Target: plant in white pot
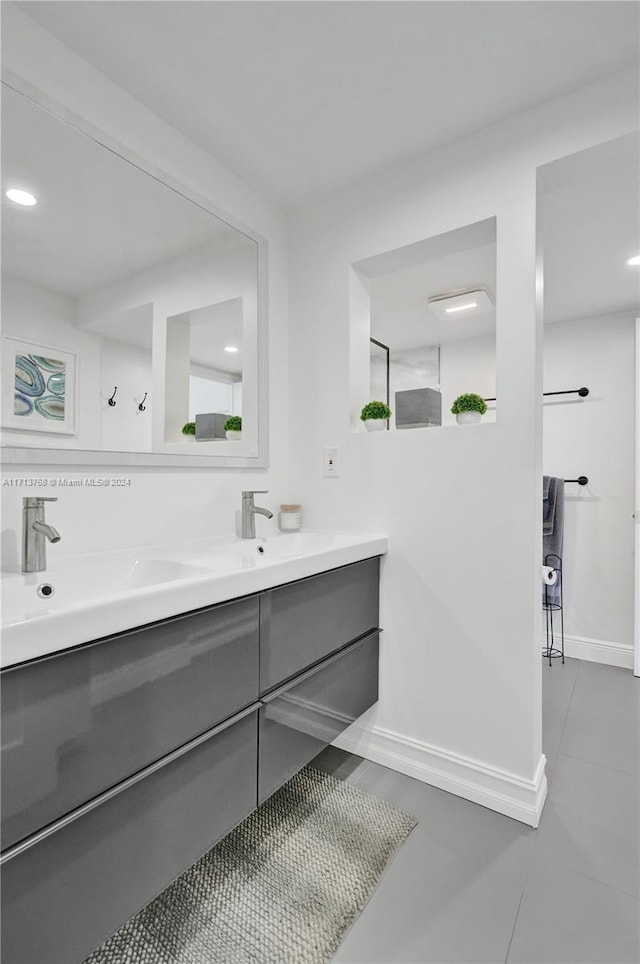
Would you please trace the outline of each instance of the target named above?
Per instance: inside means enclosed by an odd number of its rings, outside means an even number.
[[[487,406],[483,398],[474,393],[467,393],[457,397],[452,405],[451,412],[456,415],[456,420],[458,424],[465,424],[476,423],[480,421],[481,417],[487,410]]]
[[[195,421],[185,423],[181,430],[181,432],[187,439],[192,441],[195,440],[196,425]]]
[[[241,439],[242,431],[242,417],[237,415],[232,415],[227,418],[223,426],[227,439],[233,440],[237,440]]]
[[[390,417],[392,413],[390,407],[385,403],[381,401],[373,400],[364,405],[361,412],[360,417],[368,431],[377,431],[387,429],[387,421]]]

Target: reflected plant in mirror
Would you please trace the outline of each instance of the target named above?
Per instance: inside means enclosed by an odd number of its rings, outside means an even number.
[[[227,438],[233,440],[238,440],[241,438],[242,430],[242,418],[237,415],[231,415],[224,423],[224,428]]]
[[[12,461],[36,461],[30,452],[42,453],[42,461],[52,461],[64,449],[64,462],[74,462],[73,451],[98,464],[109,464],[109,453],[127,453],[126,462],[135,463],[135,455],[146,456],[138,464],[176,464],[174,456],[261,460],[260,410],[266,410],[264,381],[259,381],[259,242],[209,211],[202,200],[144,170],[139,159],[132,161],[81,128],[81,120],[65,120],[3,83],[2,94],[2,308],[4,337],[36,345],[39,356],[75,360],[74,372],[67,361],[64,434],[59,420],[27,418],[34,407],[14,400],[13,377],[3,379],[2,407],[3,445],[11,447]],[[229,445],[223,426],[227,417],[250,415],[240,444]],[[7,190],[18,187],[34,198],[29,206],[9,199]],[[117,405],[108,404],[117,384]]]

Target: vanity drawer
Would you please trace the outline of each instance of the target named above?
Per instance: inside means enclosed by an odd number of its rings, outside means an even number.
[[[258,796],[260,804],[317,754],[378,699],[379,632],[376,631],[324,661],[318,666],[264,698],[259,714],[259,744]]]
[[[90,809],[82,808],[70,821],[36,842],[6,861],[2,868],[2,960],[10,964],[74,964],[82,959],[250,813],[256,805],[257,709],[220,727],[172,755],[147,774],[132,778]]]
[[[260,690],[262,695],[351,641],[378,627],[379,615],[379,558],[375,557],[265,592],[260,597],[261,644],[260,655]]]
[[[13,667],[2,673],[2,825],[3,849],[31,834],[257,700],[258,692],[259,605],[257,596],[154,624],[25,665]]]

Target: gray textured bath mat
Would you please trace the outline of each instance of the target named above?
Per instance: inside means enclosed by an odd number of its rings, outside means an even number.
[[[87,958],[85,964],[325,964],[335,952],[344,933],[364,906],[391,856],[416,824],[415,818],[372,796],[317,770],[306,767]]]

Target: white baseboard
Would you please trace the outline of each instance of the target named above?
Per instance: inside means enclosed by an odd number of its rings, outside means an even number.
[[[633,669],[634,661],[634,651],[632,645],[613,642],[565,634],[565,656],[629,669]],[[558,646],[558,635],[555,634],[555,645]],[[546,638],[543,638],[543,649],[546,644]]]
[[[530,781],[510,773],[375,726],[363,727],[357,721],[334,741],[335,746],[454,794],[513,818],[533,827],[538,827],[547,792],[545,769],[546,757],[541,755],[534,778]]]

